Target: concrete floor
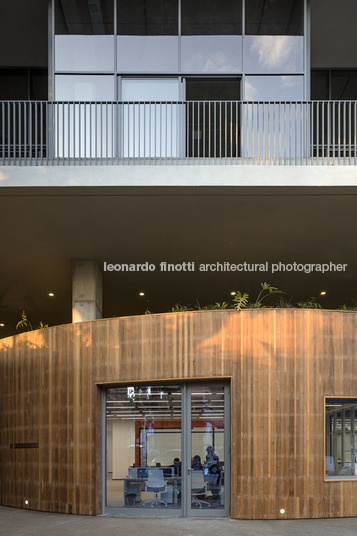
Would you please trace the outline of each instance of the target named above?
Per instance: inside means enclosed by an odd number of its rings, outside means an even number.
[[[46,513],[5,507],[0,506],[0,536],[148,536],[258,536],[262,535],[273,536],[355,536],[357,532],[357,518],[320,520],[276,521],[239,521],[228,519],[207,519],[167,518],[130,518],[99,516],[101,517],[90,517],[71,515]]]

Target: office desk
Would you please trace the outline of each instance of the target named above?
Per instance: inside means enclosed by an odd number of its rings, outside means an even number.
[[[124,478],[124,507],[129,505],[127,497],[129,495],[135,495],[135,503],[137,504],[141,502],[141,492],[145,490],[145,485],[147,478],[132,477]],[[167,490],[165,493],[161,493],[162,500],[163,500],[169,504],[178,504],[178,493],[181,488],[181,477],[177,476],[173,477],[165,477],[165,482],[167,482]]]

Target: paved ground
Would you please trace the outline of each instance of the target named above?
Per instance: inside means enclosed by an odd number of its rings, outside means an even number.
[[[170,536],[294,536],[357,536],[357,518],[321,520],[277,521],[238,521],[227,519],[216,519],[152,518],[126,518],[99,516],[101,517],[91,517],[37,512],[0,506],[0,536],[7,536]]]

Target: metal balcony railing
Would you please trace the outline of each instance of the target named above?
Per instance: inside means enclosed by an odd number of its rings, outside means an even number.
[[[1,101],[0,106],[0,165],[59,165],[178,164],[260,164],[283,165],[357,165],[357,101],[265,102],[216,101],[164,102],[68,102]]]

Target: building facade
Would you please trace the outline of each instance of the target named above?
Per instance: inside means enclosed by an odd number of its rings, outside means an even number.
[[[4,228],[2,240],[0,370],[3,386],[1,390],[1,504],[39,510],[83,514],[225,516],[240,519],[264,519],[356,516],[357,446],[357,378],[354,370],[356,312],[357,294],[356,278],[357,258],[353,247],[357,177],[357,72],[354,3],[316,0],[226,0],[222,2],[177,0],[44,0],[32,11],[20,0],[4,3],[0,25],[9,48],[0,52],[0,198]],[[252,297],[262,280],[284,290],[288,298],[275,309],[228,310],[229,291],[248,290]],[[26,324],[50,321],[51,327],[17,335],[15,327],[24,309]],[[181,304],[198,301],[195,309],[213,301],[215,311],[194,311]],[[295,309],[291,304],[299,301],[311,310]],[[318,311],[316,296],[326,309]]]

